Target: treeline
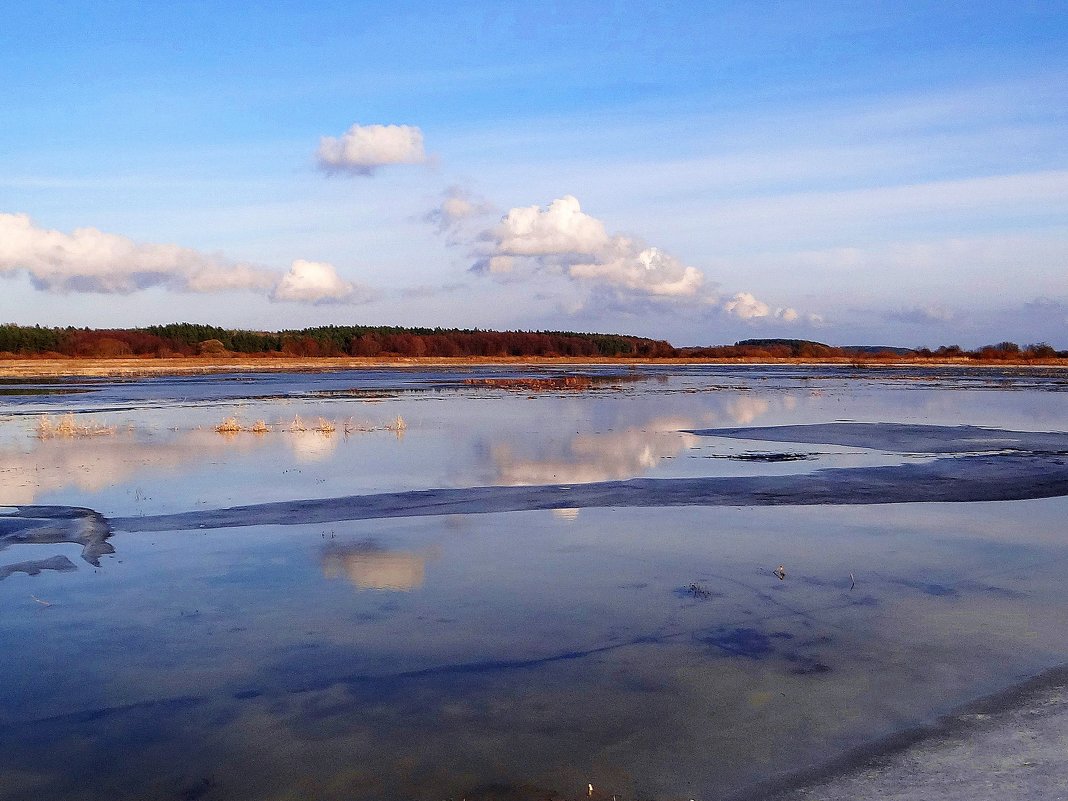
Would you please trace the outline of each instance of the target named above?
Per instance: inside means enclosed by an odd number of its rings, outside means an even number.
[[[189,322],[129,329],[47,328],[38,326],[0,325],[0,358],[107,358],[130,357],[155,358],[240,355],[308,357],[465,357],[482,358],[521,357],[685,358],[719,360],[748,360],[803,359],[860,362],[909,360],[1011,362],[1068,359],[1068,351],[1058,351],[1046,342],[1021,346],[1007,340],[968,351],[957,345],[912,349],[883,346],[832,346],[815,341],[795,339],[747,339],[731,345],[677,348],[665,341],[623,335],[567,332],[490,331],[475,329],[412,328],[385,326],[326,326],[275,332],[236,330]]]
[[[674,356],[676,350],[666,341],[621,335],[561,332],[496,331],[378,326],[327,326],[275,332],[263,332],[227,329],[208,325],[177,323],[131,329],[47,328],[9,324],[0,326],[0,356],[90,358],[143,357],[161,358],[203,355],[219,356],[227,354],[292,356],[296,357],[379,356],[418,357],[600,357],[661,358]]]
[[[920,347],[914,349],[885,346],[831,346],[815,341],[792,339],[749,339],[731,345],[677,348],[676,355],[680,357],[716,359],[795,359],[867,361],[895,361],[903,359],[945,361],[1030,361],[1068,358],[1068,351],[1058,351],[1049,344],[1044,342],[1022,346],[1008,341],[982,346],[973,350],[966,350],[958,345],[944,345],[935,349]]]

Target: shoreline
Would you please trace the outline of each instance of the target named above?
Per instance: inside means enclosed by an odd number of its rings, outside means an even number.
[[[862,371],[870,369],[903,369],[1048,370],[1068,371],[1068,360],[1013,360],[981,362],[971,359],[929,360],[918,359],[872,360],[852,358],[711,359],[695,358],[634,359],[593,357],[471,357],[448,358],[424,357],[369,358],[365,357],[249,357],[245,358],[183,357],[179,358],[52,359],[0,359],[0,379],[123,378],[220,374],[225,373],[288,373],[386,369],[462,368],[485,366],[518,367],[602,366],[630,369],[654,366],[775,366],[851,368]]]
[[[903,801],[920,801],[931,798],[988,801],[1063,797],[1068,788],[1068,664],[1062,664],[998,691],[967,703],[928,723],[915,726],[852,749],[816,767],[768,779],[730,797],[729,801],[795,801],[817,798],[821,801],[862,801],[891,798]],[[1047,794],[1056,788],[1057,796]]]

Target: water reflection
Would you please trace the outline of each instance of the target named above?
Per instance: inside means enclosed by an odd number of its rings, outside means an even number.
[[[337,448],[340,437],[332,432],[309,430],[290,432],[286,434],[286,441],[290,448],[296,461],[303,463],[319,462],[329,458]]]
[[[38,501],[92,505],[110,517],[131,514],[114,536],[123,557],[97,572],[56,557],[38,544],[77,542],[97,554],[109,530],[74,519],[22,519],[0,506],[0,531],[18,536],[0,592],[0,652],[11,656],[10,680],[0,687],[0,801],[116,798],[249,799],[307,797],[332,800],[585,798],[589,781],[603,797],[720,799],[756,780],[820,761],[1066,659],[1064,522],[1068,499],[909,505],[759,508],[740,495],[713,509],[651,501],[653,508],[583,508],[581,491],[560,492],[561,507],[546,515],[540,486],[471,491],[471,475],[536,480],[555,468],[557,480],[646,474],[696,442],[677,428],[855,419],[926,420],[926,393],[872,390],[869,382],[819,395],[698,387],[693,391],[654,386],[608,397],[507,398],[478,403],[456,394],[422,405],[419,436],[402,448],[383,436],[377,450],[283,432],[225,440],[211,431],[170,434],[149,411],[138,420],[161,434],[74,442],[0,441],[0,466],[15,465],[19,482],[0,471],[0,494],[30,481]],[[419,501],[450,516],[386,519],[385,499],[368,499],[370,520],[344,525],[345,543],[321,540],[324,519],[347,516],[343,498],[395,492],[392,503],[412,505],[400,492],[453,485],[472,497],[469,505],[440,505],[447,493]],[[1063,400],[1015,392],[1002,408],[986,390],[981,403],[960,391],[941,417],[1006,426],[1048,418],[1063,426]],[[146,518],[106,482],[140,483],[147,467],[162,473],[171,509],[202,511],[173,528],[133,527]],[[482,514],[501,490],[529,513]],[[705,471],[720,463],[680,459],[662,464],[658,478],[674,470]],[[998,456],[978,479],[1001,482],[1017,456]],[[820,480],[794,476],[798,498],[810,499]],[[480,445],[497,430],[514,434],[502,450]],[[763,474],[775,468],[758,461],[738,468]],[[516,433],[517,406],[532,410]],[[770,572],[781,562],[789,568],[784,582]],[[28,591],[55,605],[38,609]],[[688,502],[695,484],[677,483]]]
[[[189,431],[165,439],[141,438],[127,431],[111,436],[72,440],[56,439],[27,439],[25,446],[12,444],[0,451],[0,501],[12,505],[30,505],[43,495],[72,488],[92,493],[126,482],[148,470],[171,472],[188,463],[202,463],[222,454],[246,454],[264,445],[264,440],[256,435],[225,437],[210,431]]]
[[[27,437],[22,440],[10,440],[0,447],[0,503],[11,505],[29,505],[46,495],[72,489],[94,494],[145,477],[146,471],[167,474],[190,466],[208,468],[222,460],[231,460],[265,452],[277,452],[280,445],[287,449],[295,463],[308,464],[329,460],[345,434],[314,430],[290,431],[279,427],[268,433],[219,433],[204,429],[168,433],[159,435],[125,430],[112,435],[74,439],[42,439]]]
[[[631,478],[642,475],[657,466],[662,458],[674,456],[699,442],[699,437],[679,431],[692,425],[692,421],[682,418],[662,418],[651,420],[643,427],[632,426],[618,432],[575,435],[568,444],[566,453],[555,459],[534,460],[518,458],[508,443],[499,443],[491,449],[498,483],[510,486],[558,483],[588,483]]]
[[[797,407],[797,398],[790,394],[757,395],[746,392],[729,392],[710,403],[702,402],[703,408],[694,416],[674,415],[654,416],[643,423],[621,418],[630,424],[620,429],[594,433],[578,432],[552,453],[533,456],[521,453],[521,449],[544,448],[549,444],[544,440],[534,443],[513,437],[495,443],[489,448],[495,469],[493,483],[514,486],[560,483],[575,484],[628,479],[646,475],[660,467],[663,460],[673,458],[701,444],[701,439],[687,430],[725,422],[746,425],[775,411],[791,411]]]
[[[427,558],[427,554],[400,550],[387,550],[372,540],[354,544],[331,544],[324,547],[321,554],[321,565],[324,577],[328,579],[346,578],[358,590],[410,591],[423,586]]]

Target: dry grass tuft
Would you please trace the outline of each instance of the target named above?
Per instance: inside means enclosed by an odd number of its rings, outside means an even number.
[[[335,433],[338,429],[338,422],[319,416],[314,424],[307,423],[297,414],[290,423],[278,423],[272,426],[261,419],[256,421],[250,426],[244,426],[236,416],[229,416],[213,428],[217,433],[229,435],[245,432],[264,434],[274,431],[286,431],[293,433],[315,432],[327,436]],[[365,432],[387,430],[401,435],[408,426],[399,415],[394,421],[384,426],[371,426],[354,423],[351,417],[340,425],[346,435],[356,432]],[[51,432],[55,427],[45,417],[38,426],[39,436],[56,436],[52,433],[40,433],[46,431]]]
[[[236,417],[231,416],[224,419],[224,421],[215,427],[215,432],[223,434],[234,434],[238,433],[242,430],[242,426]]]
[[[69,413],[55,420],[45,414],[39,418],[36,428],[36,434],[39,439],[91,437],[114,434],[116,430],[114,426],[107,426],[90,420],[80,424],[76,421],[73,413]]]

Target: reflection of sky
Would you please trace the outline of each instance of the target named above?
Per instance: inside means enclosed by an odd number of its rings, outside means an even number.
[[[0,600],[11,612],[0,626],[0,648],[16,654],[21,683],[0,688],[0,720],[10,735],[0,768],[33,769],[41,799],[64,798],[63,775],[75,780],[100,750],[127,753],[121,767],[92,766],[101,782],[138,781],[178,796],[209,774],[223,798],[252,798],[304,792],[322,798],[458,797],[490,777],[551,787],[595,785],[632,797],[715,797],[767,772],[810,764],[863,737],[884,733],[1063,659],[1065,589],[1058,574],[1068,554],[1058,539],[1065,499],[983,506],[943,505],[932,519],[923,507],[761,509],[583,510],[581,523],[561,528],[547,512],[473,516],[455,528],[442,519],[348,523],[336,534],[354,545],[335,545],[320,526],[118,537],[123,562],[56,576],[14,576],[0,583]],[[401,585],[422,578],[418,593],[351,592],[343,581],[323,580],[335,568],[359,586]],[[414,566],[435,542],[435,568],[429,574]],[[692,581],[711,592],[706,600],[685,592]],[[781,562],[789,569],[784,583],[770,573]],[[38,611],[28,591],[54,604]],[[77,663],[77,672],[45,667]]]
[[[496,445],[493,450],[493,458],[498,468],[498,483],[509,485],[560,483],[583,483],[631,478],[645,474],[657,466],[663,458],[675,456],[688,447],[694,447],[700,438],[690,434],[680,433],[680,429],[692,427],[692,423],[678,419],[650,420],[643,428],[629,427],[622,431],[599,434],[578,434],[570,441],[566,456],[558,460],[524,460],[516,458],[507,442]]]
[[[76,798],[88,776],[115,796],[363,799],[461,796],[477,785],[530,783],[580,797],[588,782],[629,797],[715,797],[771,773],[807,765],[1066,660],[1064,499],[1019,502],[870,507],[603,509],[387,520],[112,537],[118,553],[96,570],[81,562],[77,545],[12,546],[4,562],[65,555],[78,570],[11,575],[0,583],[0,645],[11,679],[0,686],[2,798]],[[753,465],[703,458],[769,443],[697,441],[677,428],[862,420],[977,424],[1009,428],[1064,428],[1063,393],[982,388],[965,390],[788,375],[763,380],[754,372],[695,371],[592,395],[444,392],[402,395],[373,405],[349,398],[253,400],[244,405],[124,406],[119,396],[148,390],[121,386],[110,396],[117,411],[94,413],[121,430],[108,439],[39,441],[30,436],[31,417],[0,421],[0,505],[31,502],[87,505],[109,515],[219,507],[246,503],[497,482],[572,481],[645,475],[809,469],[809,465]],[[410,426],[403,442],[386,431],[318,439],[282,432],[221,438],[210,427],[233,412],[247,422],[355,418],[378,426],[402,414]],[[48,398],[55,410],[86,398]],[[709,591],[706,599],[686,592],[692,582]],[[785,582],[770,574],[778,563],[788,568]]]

